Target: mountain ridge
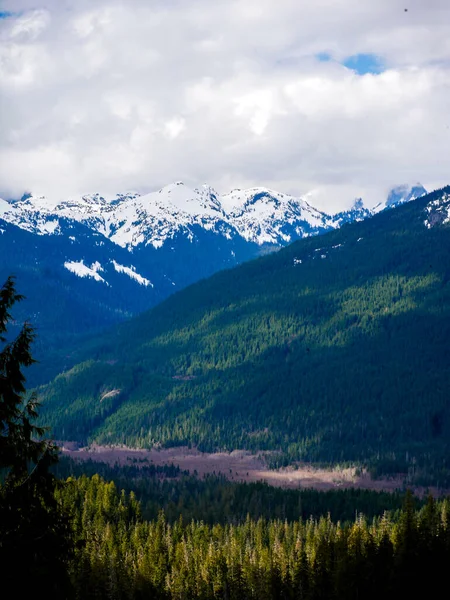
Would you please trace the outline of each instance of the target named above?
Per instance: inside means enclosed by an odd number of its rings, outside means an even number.
[[[78,335],[92,334],[150,308],[177,290],[225,268],[229,268],[285,246],[294,239],[313,236],[372,215],[359,199],[349,211],[330,216],[315,209],[302,198],[296,198],[260,187],[234,191],[222,197],[208,185],[194,191],[179,182],[142,196],[135,192],[106,197],[96,193],[66,200],[59,200],[25,194],[19,201],[0,201],[0,281],[15,273],[20,287],[27,299],[18,307],[18,320],[30,319],[37,328],[40,342],[38,358],[45,363],[47,350],[75,343]]]
[[[74,368],[66,371],[42,390],[46,423],[54,427],[57,438],[141,446],[154,445],[193,445],[203,450],[277,450],[276,461],[361,462],[379,467],[382,472],[414,468],[423,476],[425,465],[434,478],[440,470],[449,478],[445,465],[450,427],[450,411],[444,398],[450,367],[445,357],[450,323],[450,273],[447,265],[450,248],[450,186],[415,201],[317,237],[297,241],[278,252],[219,273],[176,294],[148,312],[121,325],[91,344]],[[111,389],[120,391],[112,399],[98,401]]]
[[[427,191],[421,186],[398,186],[391,191],[386,201],[378,204],[373,211],[365,208],[361,199],[356,200],[351,209],[332,215],[318,210],[302,197],[296,197],[262,187],[249,188],[245,190],[237,189],[220,197],[211,186],[205,185],[198,189],[190,189],[180,181],[166,186],[157,191],[142,195],[135,193],[118,194],[107,199],[99,194],[88,194],[81,197],[58,202],[50,202],[43,196],[24,195],[21,200],[11,201],[0,200],[0,218],[39,235],[50,235],[60,233],[60,219],[72,220],[83,224],[117,244],[130,250],[142,244],[159,248],[183,229],[192,241],[192,226],[199,225],[205,229],[215,231],[228,238],[239,236],[260,246],[265,244],[284,245],[296,239],[339,227],[344,222],[365,218],[387,207],[391,207],[415,198]]]

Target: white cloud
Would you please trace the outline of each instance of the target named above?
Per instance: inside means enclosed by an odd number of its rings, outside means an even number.
[[[165,123],[165,130],[166,134],[170,139],[176,139],[185,128],[185,121],[182,117],[176,116],[171,119]]]
[[[316,190],[314,197],[320,208],[333,209],[349,205],[356,195],[376,203],[393,183],[421,181],[429,188],[449,182],[446,158],[450,153],[450,4],[445,0],[408,0],[408,12],[400,0],[365,2],[358,0],[279,0],[189,0],[95,0],[46,0],[45,7],[27,0],[5,0],[1,10],[11,10],[16,16],[0,20],[0,195],[15,196],[28,189],[56,196],[97,191],[112,193],[134,188],[146,192],[180,178],[193,186],[207,181],[225,193],[232,187],[264,185],[295,194]],[[386,67],[385,72],[361,76],[339,64],[348,56],[365,53],[377,55]],[[317,53],[329,53],[331,61],[319,62]]]
[[[34,10],[24,14],[15,19],[10,29],[9,36],[11,40],[15,40],[32,41],[36,40],[49,24],[50,22],[50,14],[45,10]]]

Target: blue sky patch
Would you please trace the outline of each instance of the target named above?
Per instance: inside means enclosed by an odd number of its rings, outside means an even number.
[[[4,11],[0,10],[0,19],[5,19],[14,16],[14,13],[9,11]]]
[[[327,62],[331,60],[331,55],[327,52],[323,52],[316,54],[316,58],[321,62]]]
[[[383,62],[379,56],[372,54],[357,54],[347,58],[341,63],[346,67],[354,71],[360,75],[363,75],[368,73],[377,74],[383,72],[385,69]]]

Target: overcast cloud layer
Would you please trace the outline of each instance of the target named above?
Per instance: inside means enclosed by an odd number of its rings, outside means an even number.
[[[314,190],[314,203],[327,211],[350,205],[355,196],[362,196],[370,206],[384,197],[387,189],[397,183],[421,181],[429,189],[450,183],[450,1],[444,0],[115,0],[11,0],[1,3],[0,34],[0,196],[17,197],[26,190],[60,197],[87,192],[151,191],[178,179],[194,187],[207,181],[223,194],[234,187],[262,185],[298,195]],[[344,66],[350,57],[368,53],[379,67],[364,75]]]

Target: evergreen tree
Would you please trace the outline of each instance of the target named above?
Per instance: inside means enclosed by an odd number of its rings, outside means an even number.
[[[0,341],[4,346],[0,352],[0,561],[2,568],[2,585],[15,590],[16,597],[24,597],[29,588],[35,591],[44,586],[47,598],[68,598],[70,588],[67,572],[67,566],[70,555],[69,526],[55,499],[56,480],[48,468],[57,461],[57,448],[49,441],[43,438],[44,430],[34,424],[38,411],[39,403],[34,393],[26,398],[25,379],[22,369],[34,363],[30,348],[36,334],[30,324],[25,323],[16,338],[8,342],[5,335],[12,320],[10,309],[23,298],[16,292],[14,280],[11,276],[0,290]]]

